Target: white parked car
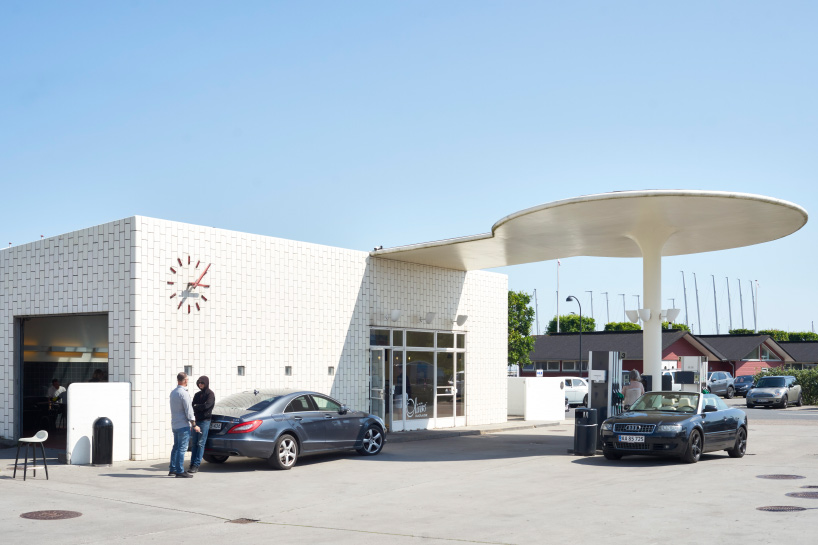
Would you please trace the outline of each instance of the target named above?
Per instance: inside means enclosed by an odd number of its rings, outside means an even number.
[[[588,398],[588,384],[586,379],[575,377],[564,377],[565,385],[565,395],[568,401],[568,404],[574,406],[580,405],[587,406]]]

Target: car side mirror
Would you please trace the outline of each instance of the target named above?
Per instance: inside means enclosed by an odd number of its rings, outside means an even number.
[[[716,406],[712,405],[705,405],[703,411],[705,413],[718,411],[718,409]]]
[[[624,405],[624,411],[629,411],[631,406],[629,405]]]
[[[341,406],[338,412],[340,415],[344,415],[348,413],[349,412],[349,408],[345,405],[341,405]]]

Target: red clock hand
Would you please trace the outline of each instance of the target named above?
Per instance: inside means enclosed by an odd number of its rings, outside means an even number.
[[[196,287],[201,285],[200,283],[203,278],[208,271],[210,266],[210,263],[206,268],[197,280],[192,285],[191,283],[191,287]],[[208,287],[210,286],[206,286],[202,285],[202,287]]]

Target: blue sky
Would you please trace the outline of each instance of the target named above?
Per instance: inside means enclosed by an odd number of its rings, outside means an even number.
[[[500,217],[538,204],[586,194],[629,189],[707,189],[756,193],[794,202],[816,213],[818,59],[815,2],[502,2],[476,0],[456,2],[29,2],[0,3],[0,158],[2,246],[24,243],[136,214],[363,250],[487,232]],[[681,270],[686,272],[689,320],[705,333],[716,333],[715,301],[721,333],[729,328],[726,279],[730,281],[733,327],[741,327],[737,285],[742,282],[745,326],[753,328],[748,280],[759,280],[758,327],[808,331],[817,316],[815,220],[786,239],[747,248],[663,260],[663,303],[684,309]],[[612,320],[622,320],[622,292],[630,309],[641,292],[641,261],[633,259],[572,258],[561,261],[561,295],[576,294],[589,314],[591,290],[597,323],[606,322],[605,291]],[[556,310],[556,262],[505,268],[511,289],[538,292],[541,330]],[[697,274],[701,319],[697,317],[692,275]]]

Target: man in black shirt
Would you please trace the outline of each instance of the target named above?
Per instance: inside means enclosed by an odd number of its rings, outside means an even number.
[[[199,432],[193,432],[191,438],[193,444],[190,465],[188,473],[196,473],[202,460],[211,420],[212,410],[215,404],[215,394],[209,387],[209,378],[206,376],[201,376],[197,381],[197,385],[199,390],[194,396],[192,402],[196,423],[200,430]]]

